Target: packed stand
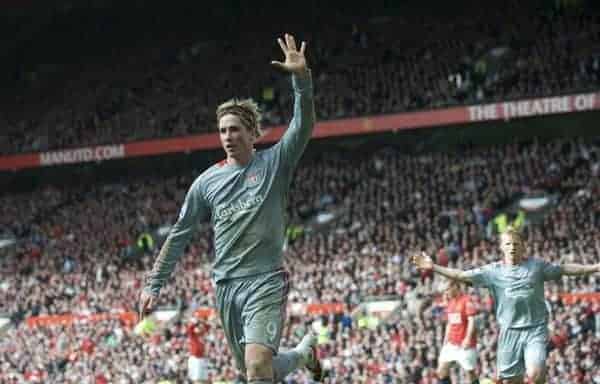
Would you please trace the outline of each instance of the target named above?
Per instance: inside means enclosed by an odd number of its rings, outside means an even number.
[[[344,299],[345,314],[333,317],[292,316],[285,343],[292,346],[315,319],[326,330],[319,351],[334,375],[333,382],[405,382],[434,383],[434,370],[444,323],[439,302],[433,298],[437,281],[409,266],[409,253],[422,249],[453,266],[467,269],[499,258],[488,224],[495,213],[516,196],[533,194],[540,190],[559,194],[552,211],[538,223],[527,227],[529,253],[552,261],[565,260],[584,263],[597,263],[600,256],[598,186],[600,145],[597,138],[525,143],[410,156],[389,147],[370,154],[355,154],[349,159],[343,152],[332,152],[304,162],[297,172],[289,203],[291,223],[307,223],[321,212],[333,212],[336,217],[329,227],[290,240],[285,259],[293,280],[289,303],[326,303]],[[24,320],[31,316],[68,313],[83,314],[117,311],[134,311],[143,273],[149,269],[157,246],[138,257],[128,251],[141,233],[175,220],[185,193],[198,171],[167,178],[153,177],[113,184],[82,187],[47,187],[27,194],[2,196],[1,232],[13,234],[22,240],[14,254],[1,258],[0,312],[10,314],[13,324],[0,343],[3,375],[15,375],[17,382],[25,375],[32,381],[39,375],[50,375],[43,381],[58,382],[112,381],[137,383],[161,377],[184,378],[187,346],[181,325],[169,326],[149,340],[135,335],[130,328],[118,322],[28,329]],[[600,307],[588,305],[566,306],[558,299],[557,292],[597,292],[600,283],[596,277],[569,279],[547,286],[553,313],[551,332],[556,349],[548,357],[553,382],[600,382],[592,322]],[[180,262],[172,280],[162,292],[159,305],[189,311],[214,304],[214,291],[209,279],[209,264],[212,251],[208,227],[201,227]],[[390,321],[371,328],[357,325],[357,305],[366,297],[399,296],[402,306]],[[494,376],[496,328],[485,291],[481,293],[480,352],[481,376]],[[213,381],[237,377],[217,323],[207,339]],[[289,379],[306,383],[306,376],[301,372]]]
[[[214,111],[217,104],[231,97],[252,96],[259,100],[265,112],[265,125],[285,124],[291,114],[289,86],[282,76],[269,68],[268,63],[280,53],[273,37],[290,29],[309,42],[308,55],[314,72],[317,112],[319,120],[415,110],[445,106],[598,89],[600,57],[596,49],[600,36],[597,11],[578,8],[550,14],[515,1],[506,1],[485,7],[459,7],[464,14],[422,15],[422,10],[410,10],[400,16],[361,18],[336,11],[311,14],[303,20],[267,21],[239,19],[240,28],[249,23],[253,32],[241,36],[234,34],[223,40],[204,40],[184,32],[177,22],[165,17],[166,21],[151,28],[146,25],[138,26],[142,30],[168,30],[180,39],[158,34],[150,43],[146,39],[105,47],[111,38],[121,40],[120,33],[92,35],[91,46],[99,39],[98,53],[82,65],[80,59],[71,59],[78,64],[65,64],[63,71],[45,76],[41,71],[16,89],[8,88],[1,100],[7,108],[0,116],[0,129],[7,133],[0,138],[0,154],[27,152],[213,132],[215,125]],[[112,16],[98,20],[83,18],[81,22],[66,19],[72,30],[87,28],[89,23],[127,33]],[[334,25],[323,14],[336,16]],[[69,38],[59,34],[62,40],[68,47]],[[511,19],[512,28],[505,28],[506,19]]]

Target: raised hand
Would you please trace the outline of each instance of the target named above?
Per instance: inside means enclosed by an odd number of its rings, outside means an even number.
[[[271,64],[287,72],[301,75],[307,72],[307,63],[304,54],[306,46],[306,42],[302,42],[299,51],[297,48],[295,38],[291,35],[286,33],[284,36],[285,40],[278,38],[277,40],[284,54],[285,58],[285,62],[276,61],[272,61]]]
[[[424,252],[419,253],[421,254],[416,254],[412,256],[411,260],[414,265],[419,269],[430,270],[433,268],[433,262],[430,256],[429,256]]]

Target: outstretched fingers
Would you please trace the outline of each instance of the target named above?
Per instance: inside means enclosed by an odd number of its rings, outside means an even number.
[[[284,61],[271,61],[271,64],[279,69],[289,73],[304,74],[307,68],[305,56],[304,56],[306,48],[306,42],[302,41],[300,45],[300,49],[298,49],[294,36],[286,32],[283,37],[277,38],[277,41],[284,55]]]
[[[286,32],[285,37],[288,49],[295,51],[297,51],[297,49],[295,39],[291,34],[287,34]]]
[[[286,54],[288,50],[286,43],[284,43],[283,39],[279,38],[277,38],[277,41],[282,50],[284,54]]]

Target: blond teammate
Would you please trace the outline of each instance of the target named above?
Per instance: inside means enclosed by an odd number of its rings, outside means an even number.
[[[414,264],[421,269],[430,270],[454,280],[471,283],[477,286],[488,288],[494,300],[496,317],[500,327],[497,356],[497,366],[498,378],[505,383],[523,383],[524,375],[532,382],[540,384],[544,382],[545,374],[546,346],[548,339],[548,313],[544,298],[544,285],[546,281],[556,280],[563,276],[575,276],[600,272],[600,264],[592,265],[567,264],[557,265],[538,259],[524,257],[525,248],[521,235],[515,230],[511,228],[500,236],[500,246],[504,260],[467,271],[447,268],[434,264],[431,258],[423,253],[412,258]]]

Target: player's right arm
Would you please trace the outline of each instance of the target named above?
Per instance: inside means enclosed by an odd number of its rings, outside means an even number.
[[[272,61],[272,64],[281,69],[291,74],[294,94],[294,100],[293,117],[287,129],[280,142],[284,163],[289,170],[293,169],[299,160],[312,134],[315,122],[315,112],[313,94],[313,87],[311,73],[308,67],[304,53],[307,44],[303,41],[299,49],[297,49],[295,38],[289,34],[285,34],[285,42],[282,38],[277,40],[285,56],[285,62]]]
[[[466,271],[452,268],[443,267],[434,263],[431,258],[426,253],[422,252],[421,253],[413,256],[412,261],[418,269],[431,270],[450,279],[464,283],[490,288],[495,285],[494,273],[491,267],[494,264],[490,264],[482,267],[471,269]]]
[[[562,275],[571,276],[578,276],[587,275],[600,272],[600,263],[592,265],[575,264],[571,263],[566,263],[559,266],[554,267],[548,264],[544,270],[544,276],[547,278],[552,278],[552,276],[562,273]],[[560,269],[560,273],[555,273],[549,272],[554,269]]]
[[[435,273],[437,273],[446,277],[453,280],[465,283],[472,283],[471,279],[466,271],[451,268],[443,267],[434,263],[433,262],[430,256],[428,256],[424,251],[419,254],[415,254],[411,259],[413,263],[418,269],[427,270],[431,270]]]
[[[188,243],[199,221],[206,219],[208,217],[209,209],[201,193],[199,180],[197,180],[189,189],[182,207],[177,221],[171,230],[160,251],[158,256],[155,261],[152,269],[148,274],[140,298],[140,302],[139,315],[141,319],[144,315],[152,306],[155,299],[158,295],[165,282],[174,270],[176,264]]]
[[[465,337],[462,343],[462,347],[466,349],[470,347],[468,346],[470,345],[475,333],[475,316],[472,315],[467,317],[467,331],[466,329]]]
[[[450,330],[450,323],[449,319],[447,319],[444,336],[443,343],[443,345],[445,345],[449,342],[448,341]],[[446,311],[447,313],[447,309],[446,307]]]

